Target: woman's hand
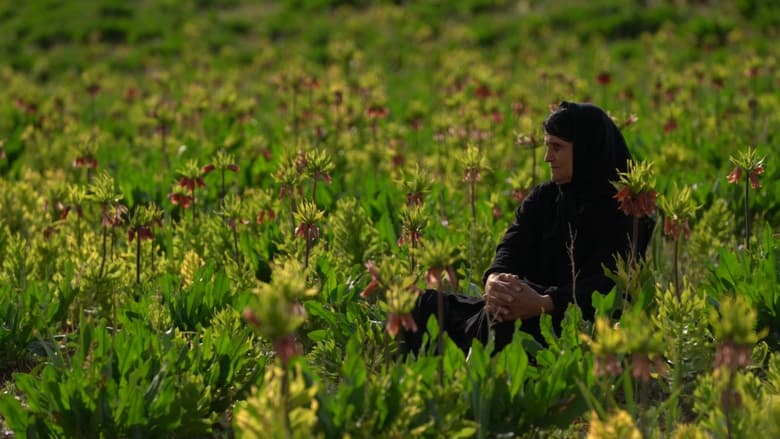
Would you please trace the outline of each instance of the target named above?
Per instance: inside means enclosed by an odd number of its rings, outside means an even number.
[[[516,275],[505,273],[494,273],[489,276],[485,286],[485,309],[492,314],[497,321],[509,321],[519,319],[525,319],[538,316],[543,312],[549,313],[555,308],[550,295],[542,295],[538,293],[525,282],[519,279]]]

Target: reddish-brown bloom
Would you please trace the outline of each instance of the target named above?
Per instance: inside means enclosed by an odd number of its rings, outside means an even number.
[[[736,370],[740,367],[745,367],[750,365],[752,361],[751,356],[751,350],[749,345],[738,345],[730,341],[724,341],[717,347],[715,361],[715,368],[723,366],[733,371]]]
[[[632,362],[632,367],[631,374],[634,379],[638,379],[643,382],[647,382],[651,379],[650,370],[650,364],[649,359],[646,354],[642,353],[634,353],[631,358]]]
[[[475,89],[474,94],[477,97],[483,99],[490,97],[492,94],[490,88],[484,85],[481,85]]]
[[[180,193],[172,193],[168,195],[172,204],[176,205],[180,205],[184,208],[188,208],[191,204],[193,200],[192,196]]]
[[[154,234],[152,228],[148,226],[140,226],[136,227],[133,227],[128,230],[128,239],[131,243],[137,235],[138,241],[145,240],[149,240],[154,239]]]
[[[419,241],[422,236],[420,232],[414,231],[407,231],[405,228],[397,241],[397,245],[401,246],[405,244],[406,242],[410,242],[415,243]]]
[[[444,278],[453,288],[457,288],[458,280],[454,268],[450,266],[445,269],[435,267],[429,269],[426,273],[426,283],[428,288],[438,290],[444,287]]]
[[[678,125],[675,118],[670,117],[665,123],[663,127],[664,134],[665,133],[669,133],[677,129]]]
[[[101,222],[104,227],[116,227],[122,224],[122,216],[127,212],[127,208],[120,204],[118,204],[110,207],[102,206],[102,220]]]
[[[690,230],[687,219],[680,221],[676,218],[666,217],[664,221],[664,232],[667,236],[671,236],[672,238],[677,239],[682,234],[685,240],[689,239],[690,234]]]
[[[94,157],[88,156],[80,156],[73,160],[72,166],[76,168],[81,168],[96,169],[98,165],[97,161]]]
[[[751,188],[755,189],[759,189],[761,186],[758,174],[754,172],[750,172],[748,178],[749,176],[749,180]]]
[[[303,348],[294,335],[289,335],[272,341],[272,345],[276,354],[280,359],[284,367],[286,365],[292,357],[300,355],[303,353]]]
[[[366,114],[369,119],[381,119],[385,118],[389,115],[390,111],[388,108],[375,105],[373,105],[366,110]]]
[[[619,209],[626,215],[633,216],[638,218],[652,214],[655,211],[657,194],[653,189],[636,194],[632,194],[628,187],[624,187],[613,196],[619,202]]]
[[[412,314],[406,314],[390,313],[387,320],[386,329],[389,335],[396,336],[401,326],[406,330],[413,332],[417,332],[418,329],[416,323],[411,315]]]
[[[742,174],[742,168],[740,167],[736,167],[728,174],[727,179],[727,181],[731,184],[736,184],[740,181]]]
[[[376,265],[373,261],[369,261],[365,263],[365,267],[368,271],[371,277],[371,280],[365,289],[360,293],[360,297],[365,298],[374,292],[381,284],[381,279],[379,275],[378,267]]]
[[[317,240],[319,237],[320,231],[318,225],[314,224],[301,223],[295,230],[295,235],[300,237],[304,239],[309,242]]]
[[[530,190],[526,189],[522,189],[516,188],[512,190],[512,198],[515,203],[521,203],[527,196]]]
[[[205,183],[202,177],[197,177],[193,178],[187,177],[182,177],[178,183],[180,187],[185,188],[192,193],[196,187],[205,187]]]
[[[202,175],[205,175],[211,172],[215,169],[215,165],[213,164],[208,164],[204,166],[203,166],[201,170]]]
[[[256,221],[259,225],[263,223],[267,220],[272,221],[274,220],[276,216],[275,212],[271,209],[266,209],[260,210],[260,212],[257,216]]]
[[[602,85],[607,85],[611,83],[612,78],[610,73],[606,72],[602,72],[598,74],[596,78],[597,82],[598,83]]]
[[[481,174],[479,169],[471,168],[469,168],[464,171],[464,181],[469,182],[477,182],[481,180]]]
[[[606,375],[613,376],[619,376],[622,372],[622,367],[615,354],[611,353],[605,357],[601,356],[596,356],[594,359],[594,374],[597,376],[602,376]]]

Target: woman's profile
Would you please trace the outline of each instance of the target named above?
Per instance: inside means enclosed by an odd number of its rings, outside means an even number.
[[[632,220],[618,209],[613,182],[618,179],[618,172],[625,172],[631,157],[621,132],[607,114],[596,105],[562,102],[544,121],[545,160],[550,167],[551,180],[536,186],[516,210],[515,218],[498,244],[493,262],[483,276],[484,292],[482,297],[444,293],[444,330],[460,348],[467,352],[474,338],[486,343],[491,327],[495,332],[495,346],[498,351],[511,341],[517,319],[522,320],[522,329],[543,343],[539,327],[539,317],[544,313],[551,315],[554,327],[558,330],[567,306],[574,301],[582,310],[585,318],[592,318],[594,312],[591,302],[593,292],[609,293],[614,284],[604,273],[603,266],[614,268],[616,255],[627,256],[630,250]],[[412,314],[419,328],[424,328],[429,317],[437,314],[436,291],[428,291],[421,295]],[[421,347],[422,331],[415,333],[404,333],[405,350],[416,351]],[[639,238],[639,252],[644,253],[649,235],[645,229]]]

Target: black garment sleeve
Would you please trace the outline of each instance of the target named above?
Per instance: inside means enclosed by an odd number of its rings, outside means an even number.
[[[492,264],[484,274],[482,279],[483,287],[491,273],[510,273],[522,277],[528,277],[529,257],[532,257],[538,247],[538,242],[534,242],[540,228],[543,215],[542,208],[543,199],[542,192],[542,186],[537,186],[521,204],[515,212],[515,219],[505,233],[497,247],[496,254]]]

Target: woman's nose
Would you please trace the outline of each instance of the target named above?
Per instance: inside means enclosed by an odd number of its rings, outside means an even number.
[[[553,156],[550,149],[549,148],[545,150],[544,161],[546,162],[550,162],[553,160]]]

